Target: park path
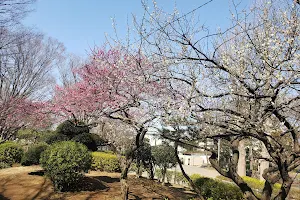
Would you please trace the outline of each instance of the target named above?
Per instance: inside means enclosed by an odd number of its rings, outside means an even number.
[[[22,173],[28,173],[41,170],[43,169],[38,165],[32,165],[34,166],[23,167],[25,166],[14,167],[2,169],[0,171],[0,176],[6,176],[14,174],[15,175]]]
[[[215,178],[220,175],[215,169],[211,168],[205,168],[198,166],[183,165],[183,167],[185,171],[189,176],[194,174],[198,174],[204,177],[213,178]],[[175,170],[175,168],[167,169],[169,170],[178,172],[182,172],[181,171],[178,165]],[[148,173],[147,172],[143,172],[142,176],[144,177],[148,177]],[[131,175],[135,175],[135,172],[130,172]]]
[[[188,175],[197,174],[198,174],[205,177],[211,178],[215,178],[220,175],[215,169],[211,168],[205,168],[197,166],[183,165],[183,167],[185,171]],[[179,167],[178,165],[176,168],[176,171],[181,172],[180,168]],[[175,171],[175,168],[170,169],[173,171]]]

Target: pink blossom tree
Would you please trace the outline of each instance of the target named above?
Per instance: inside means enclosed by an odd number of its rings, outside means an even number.
[[[50,117],[44,112],[45,105],[41,102],[34,102],[25,98],[11,98],[7,101],[1,102],[0,107],[0,123],[1,143],[7,140],[14,139],[17,131],[22,128],[41,128],[39,129],[47,128],[51,123]]]
[[[90,60],[86,65],[74,70],[79,80],[74,84],[67,87],[56,87],[55,95],[51,103],[51,111],[64,118],[75,118],[75,120],[83,121],[89,124],[94,123],[99,124],[103,118],[113,119],[131,126],[135,132],[135,142],[128,152],[124,164],[124,169],[121,178],[123,196],[126,200],[128,193],[128,187],[126,181],[127,173],[133,158],[133,154],[143,142],[144,137],[147,131],[147,127],[152,120],[156,118],[157,111],[156,107],[157,101],[161,96],[164,85],[163,81],[159,80],[155,74],[159,73],[159,69],[148,59],[141,53],[134,53],[118,48],[114,48],[107,50],[104,48],[93,50]]]
[[[43,111],[43,103],[41,101],[49,96],[49,92],[53,85],[55,79],[51,76],[51,72],[55,64],[59,63],[60,60],[64,51],[63,45],[55,40],[49,38],[45,38],[42,34],[36,33],[26,30],[21,30],[18,32],[5,31],[6,39],[2,41],[0,37],[0,43],[4,41],[12,41],[3,48],[0,48],[0,132],[1,143],[9,139],[13,139],[17,130],[23,128],[30,126],[32,127],[47,118],[47,113],[37,113],[38,110]],[[38,121],[34,122],[34,118],[38,119]],[[45,114],[45,116],[40,116]]]

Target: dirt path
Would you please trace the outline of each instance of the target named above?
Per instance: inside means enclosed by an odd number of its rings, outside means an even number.
[[[0,170],[0,199],[22,200],[41,199],[60,199],[65,200],[69,199],[84,200],[90,199],[91,200],[95,199],[108,200],[118,200],[120,195],[120,185],[119,180],[120,174],[116,173],[111,173],[91,171],[86,176],[82,183],[79,183],[84,191],[78,192],[56,193],[53,189],[52,183],[38,171],[42,169],[38,166],[30,166],[28,167],[16,167]],[[163,186],[153,181],[145,179],[136,179],[133,177],[129,177],[130,199],[135,200],[143,199],[144,200],[163,199],[167,197],[168,199],[185,200],[194,196],[193,193],[182,188],[179,188]]]

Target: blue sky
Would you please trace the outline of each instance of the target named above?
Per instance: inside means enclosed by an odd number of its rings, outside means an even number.
[[[65,45],[68,52],[83,56],[85,56],[94,45],[101,46],[105,41],[105,33],[109,34],[113,34],[112,22],[111,18],[115,18],[117,25],[117,31],[120,36],[125,36],[127,20],[131,21],[132,14],[141,17],[143,13],[143,9],[140,0],[39,0],[32,7],[36,10],[27,16],[23,22],[27,26],[32,27],[46,34],[46,35],[57,39]],[[200,16],[201,21],[214,29],[218,27],[224,28],[230,25],[230,14],[229,12],[231,0],[213,0],[212,2],[197,11],[196,14]],[[157,5],[166,11],[171,13],[175,4],[181,15],[190,11],[208,1],[206,0],[157,0]],[[240,8],[244,8],[250,0],[244,0]]]

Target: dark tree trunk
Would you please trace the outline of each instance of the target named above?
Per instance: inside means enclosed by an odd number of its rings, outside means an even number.
[[[134,154],[139,148],[143,143],[144,137],[147,131],[144,127],[141,127],[138,131],[135,141],[135,146],[131,148],[127,155],[125,157],[124,167],[122,171],[120,180],[121,186],[121,195],[123,200],[128,200],[129,187],[127,181],[128,172],[131,164],[133,160]]]
[[[162,170],[162,185],[165,185],[165,181],[166,171],[167,169],[164,167]]]
[[[150,170],[149,168],[150,174],[149,178],[152,180],[154,180],[154,170],[152,162],[149,164],[149,166]]]
[[[270,200],[271,198],[272,193],[273,189],[272,188],[272,184],[268,181],[266,180],[263,190],[263,194],[262,195],[261,200]]]
[[[273,199],[276,200],[285,200],[287,197],[291,188],[292,182],[293,184],[293,179],[289,176],[287,170],[283,169],[281,169],[281,175],[283,180],[281,188],[279,194]]]
[[[206,199],[202,196],[201,192],[201,189],[196,185],[194,183],[190,178],[185,172],[181,163],[181,161],[178,155],[178,149],[177,151],[178,147],[176,143],[175,146],[175,155],[177,160],[177,164],[178,163],[182,173],[185,178],[186,178],[190,185],[197,194],[200,200],[204,200]]]
[[[237,171],[237,167],[239,156],[238,145],[239,141],[236,140],[232,142],[232,144],[233,154],[229,164],[229,171],[224,171],[219,164],[217,160],[217,154],[214,152],[212,152],[212,154],[209,159],[212,166],[222,175],[232,180],[236,183],[243,193],[244,199],[251,200],[258,200],[253,191],[244,181],[238,174]]]
[[[141,176],[141,164],[140,160],[137,160],[136,164],[137,168],[136,174],[136,178],[140,178]]]

